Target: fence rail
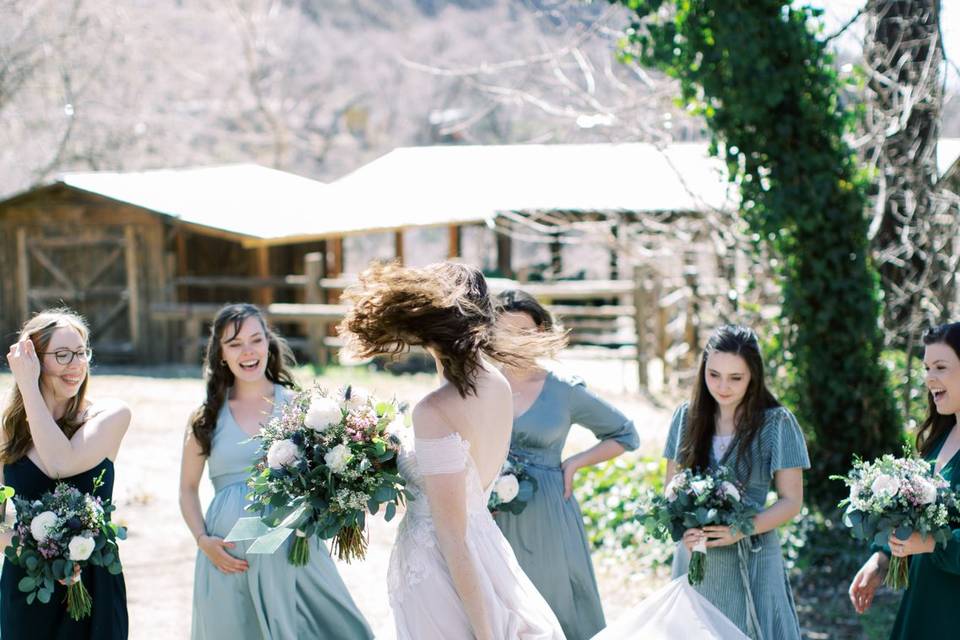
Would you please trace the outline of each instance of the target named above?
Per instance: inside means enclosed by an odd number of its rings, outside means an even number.
[[[495,278],[487,279],[492,293],[519,287],[542,301],[570,331],[571,347],[578,352],[594,357],[636,361],[639,381],[644,388],[649,385],[648,373],[651,361],[659,361],[663,377],[670,382],[692,366],[693,356],[700,348],[700,308],[707,309],[727,292],[721,281],[700,281],[694,271],[688,271],[683,278],[664,279],[651,267],[636,267],[632,280],[595,280],[524,283]],[[262,307],[272,322],[300,326],[302,337],[290,337],[291,345],[304,351],[325,365],[342,342],[328,329],[343,318],[350,307],[334,303],[345,288],[356,282],[352,277],[322,278],[322,254],[308,254],[305,259],[305,273],[280,277],[190,276],[175,278],[172,287],[202,287],[232,289],[293,288],[303,290],[303,303],[272,303]],[[174,303],[153,305],[150,312],[154,319],[180,325],[182,357],[185,361],[195,362],[199,353],[204,325],[212,319],[221,305],[216,303]]]

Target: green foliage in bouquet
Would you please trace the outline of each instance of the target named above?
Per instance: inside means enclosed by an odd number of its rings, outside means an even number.
[[[80,578],[83,568],[88,565],[102,567],[115,576],[123,571],[118,554],[117,540],[125,539],[127,530],[109,521],[109,514],[116,509],[111,502],[83,492],[65,483],[58,483],[52,492],[47,492],[37,500],[13,498],[17,519],[11,544],[5,551],[6,560],[23,569],[26,575],[18,582],[18,589],[27,594],[27,604],[37,601],[45,604],[50,602],[57,580],[67,583],[67,610],[73,620],[80,620],[89,616],[92,608],[92,598]],[[12,490],[5,487],[2,494],[4,500],[12,497]],[[102,473],[94,481],[94,491],[102,485]]]
[[[538,481],[526,469],[524,463],[514,456],[509,456],[502,468],[499,476],[495,483],[488,501],[488,509],[492,512],[504,512],[516,515],[521,513],[532,499],[538,488]]]
[[[289,557],[292,564],[301,566],[309,562],[309,541],[313,536],[333,540],[334,551],[345,561],[364,557],[366,550],[366,514],[375,514],[384,506],[387,521],[393,518],[399,505],[410,498],[396,466],[401,442],[391,426],[401,417],[394,403],[378,401],[361,390],[348,387],[336,396],[316,386],[299,393],[261,431],[261,460],[253,469],[249,480],[251,504],[246,508],[260,516],[240,519],[227,536],[227,541],[254,540],[246,553],[274,553],[291,535],[295,534]]]
[[[852,469],[847,476],[832,476],[849,487],[850,495],[838,504],[845,509],[844,522],[856,539],[865,540],[879,547],[886,546],[891,535],[904,541],[916,532],[925,537],[932,537],[938,545],[946,545],[952,538],[952,523],[958,519],[958,498],[943,475],[933,475],[933,462],[909,456],[906,450],[902,459],[889,454],[870,462],[856,458]],[[906,558],[891,556],[885,583],[893,589],[905,589],[908,585],[908,568]]]

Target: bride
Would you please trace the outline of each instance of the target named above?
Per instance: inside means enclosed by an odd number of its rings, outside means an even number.
[[[359,283],[346,291],[343,298],[353,306],[340,327],[350,349],[361,357],[401,352],[413,345],[423,346],[433,356],[445,382],[418,402],[413,412],[414,447],[403,451],[398,464],[415,499],[409,502],[391,557],[388,575],[389,594],[399,640],[564,640],[561,628],[551,609],[522,571],[510,547],[487,510],[488,497],[508,452],[512,425],[512,398],[509,384],[489,360],[516,364],[550,351],[553,345],[537,344],[542,338],[497,335],[494,326],[494,312],[483,276],[477,269],[458,264],[442,263],[420,269],[377,264],[361,274]]]

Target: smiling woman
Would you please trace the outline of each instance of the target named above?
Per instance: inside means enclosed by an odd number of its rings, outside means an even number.
[[[3,415],[1,457],[4,467],[0,482],[12,487],[20,498],[34,500],[53,489],[59,481],[105,500],[111,499],[114,475],[113,463],[130,421],[130,410],[121,402],[86,398],[91,354],[87,327],[82,318],[66,308],[44,311],[28,321],[6,356],[16,385]],[[89,566],[79,577],[93,600],[90,617],[74,621],[62,605],[67,587],[58,583],[48,603],[27,603],[27,593],[21,592],[17,585],[26,574],[22,568],[5,561],[0,584],[0,634],[7,638],[33,637],[39,640],[58,638],[101,638],[119,640],[127,638],[128,624],[124,575],[112,575],[103,567]],[[10,544],[11,533],[0,534],[0,547]]]
[[[180,483],[180,506],[183,517],[198,545],[194,577],[192,636],[193,640],[253,640],[310,637],[332,637],[355,640],[373,637],[366,623],[346,589],[329,554],[315,538],[309,564],[298,568],[287,561],[289,551],[246,558],[246,543],[225,542],[223,538],[246,512],[248,470],[258,457],[260,426],[292,398],[294,382],[289,369],[295,363],[287,343],[270,328],[259,309],[250,303],[224,306],[218,313],[211,328],[204,366],[207,387],[205,400],[191,418],[184,441]],[[206,465],[216,492],[204,516],[199,499],[199,483]]]

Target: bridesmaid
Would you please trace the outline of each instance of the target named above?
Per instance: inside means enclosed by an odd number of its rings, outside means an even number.
[[[904,542],[891,536],[887,545],[876,551],[855,576],[848,593],[857,612],[862,614],[870,607],[875,593],[885,575],[891,554],[909,558],[909,585],[901,600],[896,620],[890,638],[896,640],[955,637],[957,633],[957,619],[954,610],[960,600],[960,521],[955,521],[951,539],[946,546],[935,546],[932,538],[924,539],[917,532]],[[925,345],[924,363],[928,393],[928,414],[916,434],[916,447],[921,456],[935,463],[934,471],[950,482],[954,491],[960,491],[960,472],[958,460],[960,449],[960,430],[957,426],[960,415],[960,323],[951,323],[932,328],[922,337]]]
[[[639,445],[638,435],[633,423],[621,412],[589,391],[579,379],[560,377],[542,368],[518,369],[504,367],[503,372],[513,390],[514,418],[510,454],[522,461],[538,483],[538,490],[523,512],[517,515],[501,512],[494,517],[513,549],[522,568],[553,609],[568,640],[589,639],[606,626],[580,508],[572,493],[573,480],[578,470],[613,458]],[[499,324],[521,330],[556,333],[558,345],[566,344],[562,334],[555,327],[550,313],[531,296],[523,291],[511,290],[498,295]],[[562,452],[572,424],[579,424],[591,430],[601,440],[591,448],[561,461]]]
[[[94,493],[94,479],[102,475],[102,483],[94,494],[105,500],[111,499],[114,479],[114,461],[132,416],[127,406],[117,400],[90,400],[87,395],[91,354],[88,329],[83,319],[68,309],[46,310],[28,321],[6,357],[15,381],[10,401],[3,414],[0,454],[4,466],[0,483],[12,487],[20,498],[37,499],[63,481],[86,493]],[[49,603],[26,603],[26,595],[17,588],[24,571],[5,560],[0,583],[0,634],[5,638],[33,638],[37,640],[120,640],[128,637],[128,621],[124,575],[111,575],[105,568],[89,566],[79,575],[92,597],[91,615],[77,622],[70,618],[64,605],[67,588],[59,583]],[[10,544],[12,532],[0,534],[0,544],[4,549]]]
[[[347,640],[373,638],[372,633],[352,599],[323,544],[315,540],[308,565],[300,568],[288,563],[289,541],[274,554],[245,556],[244,547],[223,540],[239,517],[246,515],[246,479],[257,454],[260,425],[290,399],[294,383],[288,368],[294,361],[288,345],[269,328],[258,308],[248,303],[224,306],[218,313],[211,329],[204,368],[207,381],[206,398],[191,418],[184,441],[180,485],[180,507],[184,519],[198,545],[194,584],[192,635],[193,640],[248,640],[326,637]],[[204,518],[197,488],[206,463],[216,493]]]
[[[803,498],[803,470],[811,466],[804,439],[794,415],[780,404],[766,387],[761,354],[756,334],[747,327],[728,325],[716,329],[703,353],[691,401],[680,406],[674,414],[664,454],[667,459],[667,484],[682,467],[700,471],[722,465],[732,469],[745,489],[744,500],[760,510],[754,518],[754,535],[732,534],[729,527],[713,526],[686,530],[674,562],[674,578],[686,573],[691,548],[705,539],[709,558],[704,582],[695,588],[753,640],[800,640],[801,634],[793,598],[784,567],[781,545],[775,529],[800,514]],[[764,509],[771,484],[775,487],[778,501]]]

